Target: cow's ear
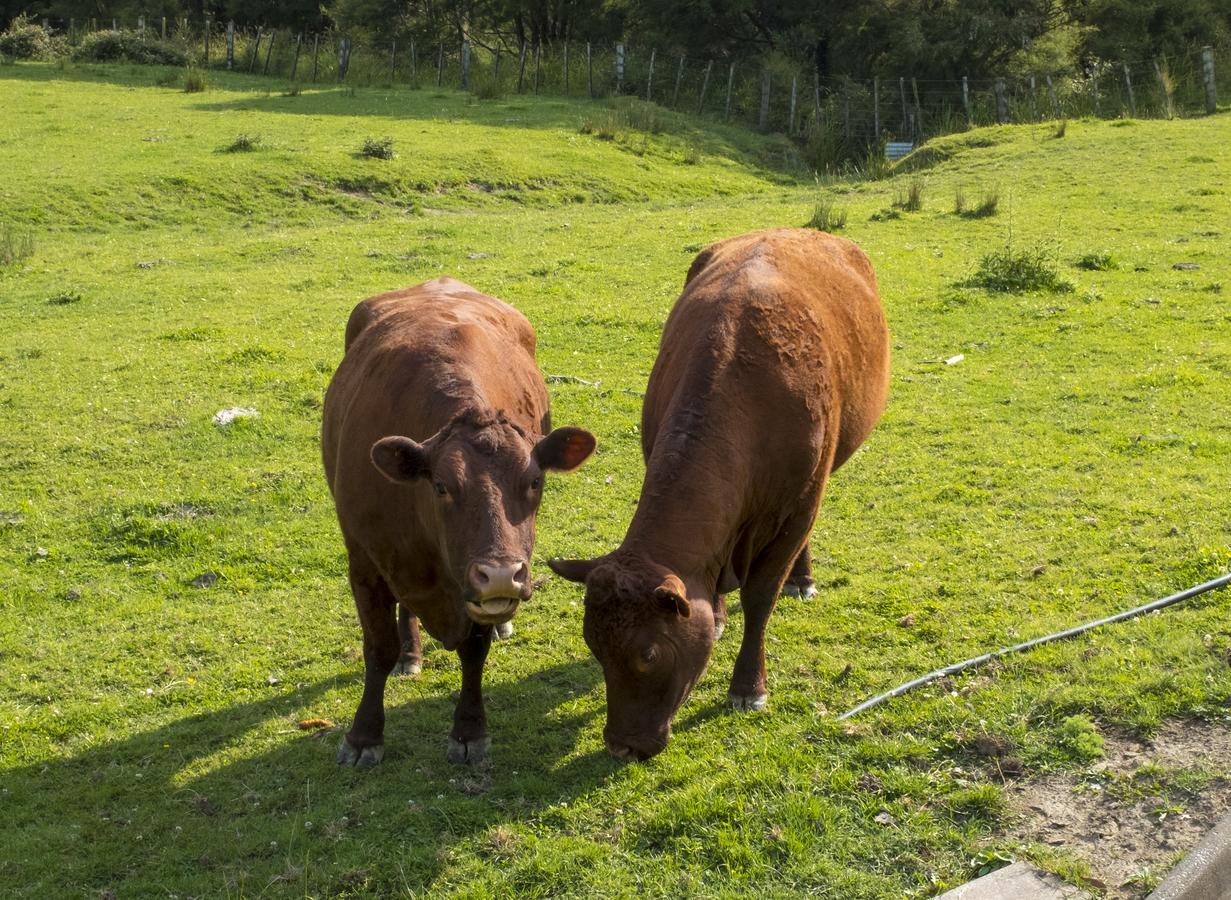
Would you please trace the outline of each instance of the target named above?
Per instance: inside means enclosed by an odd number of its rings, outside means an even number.
[[[588,576],[598,564],[597,560],[550,559],[546,561],[550,569],[561,577],[573,582],[584,584]]]
[[[667,576],[661,585],[655,589],[654,595],[656,601],[662,609],[669,613],[675,614],[683,618],[689,618],[691,610],[686,597],[686,588],[680,579],[673,574]]]
[[[596,439],[591,433],[581,428],[568,426],[558,428],[538,441],[532,452],[533,458],[541,469],[567,472],[576,469],[592,454],[596,446]]]
[[[381,473],[394,482],[407,482],[426,477],[430,474],[429,455],[424,446],[406,437],[400,436],[388,436],[379,440],[372,446],[370,454],[372,462]]]

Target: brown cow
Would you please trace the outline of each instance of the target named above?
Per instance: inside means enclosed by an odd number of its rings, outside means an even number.
[[[868,258],[850,241],[808,230],[773,230],[742,235],[710,246],[693,261],[681,296],[668,318],[643,405],[642,439],[647,471],[638,506],[622,545],[612,553],[591,561],[552,560],[549,564],[560,576],[586,583],[584,638],[604,669],[609,716],[603,737],[613,754],[642,760],[660,752],[669,741],[671,720],[703,672],[725,614],[719,592],[740,587],[746,626],[729,688],[728,704],[737,709],[762,709],[767,701],[763,643],[767,621],[789,573],[808,579],[806,545],[830,473],[850,457],[876,424],[885,404],[889,371],[888,331]]]
[[[589,431],[568,427],[551,430],[547,391],[534,359],[535,337],[529,322],[515,309],[458,281],[443,279],[370,298],[356,306],[346,328],[346,351],[325,397],[322,442],[324,465],[349,558],[349,578],[364,636],[365,683],[355,719],[339,750],[338,762],[366,767],[379,763],[383,755],[384,687],[402,646],[394,606],[400,604],[406,629],[402,666],[414,672],[421,658],[415,617],[462,662],[462,685],[447,754],[454,762],[481,762],[489,748],[481,687],[482,669],[495,627],[507,622],[532,592],[529,563],[545,471],[575,469],[592,453],[596,443]]]

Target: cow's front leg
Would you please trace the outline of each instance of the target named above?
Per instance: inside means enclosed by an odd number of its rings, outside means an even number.
[[[350,580],[363,633],[363,649],[365,665],[364,689],[352,726],[342,741],[337,758],[339,764],[367,768],[379,764],[384,754],[383,737],[385,718],[383,703],[386,681],[397,660],[400,647],[395,618],[394,597],[381,576],[357,570],[352,559]]]
[[[714,637],[715,641],[721,639],[725,631],[727,616],[726,594],[715,592],[712,600],[712,604],[714,617]]]
[[[484,665],[492,640],[492,626],[474,624],[470,634],[457,649],[462,669],[462,682],[460,694],[455,710],[454,725],[450,736],[447,757],[451,762],[476,764],[486,762],[491,742],[487,730],[481,683]]]
[[[393,672],[398,675],[415,676],[422,672],[422,642],[418,620],[404,604],[399,604],[398,627],[401,651]]]
[[[806,543],[802,550],[796,558],[782,590],[783,595],[807,599],[815,596],[817,592],[812,574],[812,562],[810,546]]]

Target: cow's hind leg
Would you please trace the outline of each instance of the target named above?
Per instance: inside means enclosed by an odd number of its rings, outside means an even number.
[[[395,675],[415,676],[422,672],[422,642],[418,620],[404,604],[399,604],[398,627],[401,651],[393,671]]]
[[[474,624],[469,635],[458,647],[457,652],[462,666],[462,682],[460,694],[455,710],[454,725],[450,736],[447,756],[450,762],[478,764],[486,762],[490,746],[490,740],[488,736],[481,684],[484,664],[492,641],[493,626]]]
[[[726,594],[715,592],[712,601],[714,620],[714,637],[715,641],[721,639],[725,631],[727,616]]]
[[[777,537],[759,555],[751,567],[741,595],[745,623],[743,637],[730,683],[727,706],[740,710],[760,710],[766,707],[768,699],[764,654],[764,643],[766,626],[793,561],[800,555],[801,547],[807,540],[815,514],[816,505],[807,505],[806,510],[788,519]]]
[[[814,579],[812,575],[812,561],[810,547],[806,542],[804,547],[795,560],[782,590],[783,595],[792,597],[811,598],[817,594]]]
[[[342,741],[337,758],[339,764],[365,768],[377,765],[384,756],[383,733],[385,718],[383,701],[386,681],[398,658],[400,645],[395,617],[395,598],[382,577],[374,571],[360,551],[350,548],[350,582],[363,632],[363,647],[365,673],[363,693],[351,728]]]

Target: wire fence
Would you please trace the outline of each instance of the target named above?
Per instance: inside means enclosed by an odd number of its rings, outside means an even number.
[[[987,79],[918,79],[909,75],[861,81],[840,77],[819,79],[807,65],[783,61],[697,59],[650,48],[580,42],[510,46],[495,39],[425,43],[408,38],[361,42],[335,31],[311,34],[261,29],[246,31],[208,20],[196,30],[188,19],[146,23],[142,18],[133,30],[180,43],[191,51],[199,65],[303,83],[462,89],[483,97],[519,94],[598,99],[634,95],[668,108],[716,118],[762,131],[811,136],[848,151],[892,141],[917,144],[928,138],[981,125],[1030,122],[1086,116],[1150,118],[1200,115],[1215,112],[1217,98],[1231,96],[1231,49],[1201,47],[1179,56],[1103,61],[1079,73],[1051,73]],[[93,19],[78,32],[75,21],[68,23],[70,41],[100,25]],[[122,28],[114,19],[102,27]]]

